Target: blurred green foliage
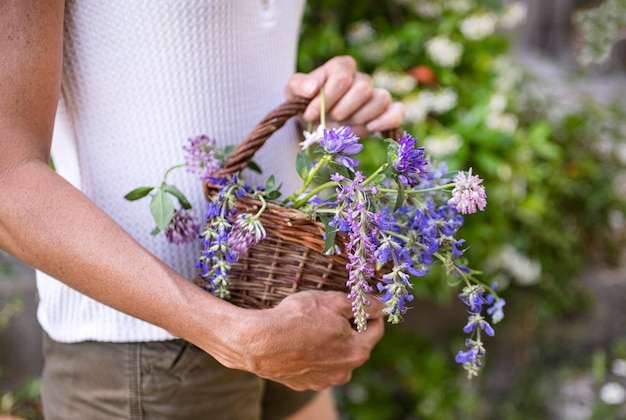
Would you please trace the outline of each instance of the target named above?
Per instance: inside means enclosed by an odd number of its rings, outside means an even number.
[[[435,160],[446,160],[450,170],[464,170],[470,167],[483,178],[489,201],[485,212],[469,216],[460,232],[470,247],[466,254],[471,266],[484,271],[483,279],[497,281],[511,311],[524,311],[523,328],[536,334],[555,317],[584,312],[591,303],[574,276],[593,263],[615,263],[624,244],[626,203],[615,180],[625,173],[626,153],[623,104],[599,105],[591,100],[565,106],[532,89],[533,82],[511,58],[511,41],[523,10],[518,2],[507,5],[499,1],[369,0],[349,3],[326,0],[310,0],[306,10],[299,55],[299,70],[308,71],[336,55],[349,54],[356,58],[360,70],[373,75],[375,83],[391,91],[395,99],[406,104],[408,114],[402,127],[418,138]],[[472,385],[458,379],[460,369],[453,364],[453,349],[433,347],[419,332],[401,333],[392,326],[366,366],[355,374],[352,384],[338,394],[346,418],[364,419],[407,418],[465,418],[485,410],[468,398],[481,384],[480,378]],[[416,293],[423,299],[433,299],[444,305],[454,305],[453,292],[436,272],[418,281]],[[519,416],[541,414],[541,397],[525,394],[527,410]],[[382,145],[369,139],[362,160],[374,159],[382,150]],[[530,393],[533,378],[521,376],[519,386]],[[496,330],[521,328],[505,320]],[[445,38],[438,54],[430,40]],[[456,49],[461,51],[457,62],[453,58]]]

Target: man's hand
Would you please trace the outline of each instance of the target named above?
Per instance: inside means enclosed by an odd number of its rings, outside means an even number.
[[[303,291],[290,296],[274,308],[267,310],[248,310],[237,326],[229,331],[229,345],[235,352],[218,359],[228,367],[247,370],[265,378],[282,383],[296,390],[312,389],[317,390],[348,382],[353,370],[367,361],[373,348],[384,333],[383,304],[373,297],[369,310],[370,320],[366,331],[359,333],[353,329],[350,319],[352,315],[351,304],[345,293],[326,291]],[[237,348],[244,354],[235,355]]]
[[[333,123],[348,125],[360,135],[378,131],[396,128],[400,125],[405,113],[404,106],[398,102],[393,102],[390,94],[387,90],[374,87],[372,79],[369,75],[357,71],[356,61],[350,56],[339,56],[331,59],[323,65],[307,74],[297,73],[292,76],[286,88],[286,95],[288,99],[297,96],[313,98],[303,115],[304,120],[308,122],[319,122],[321,99],[319,95],[320,88],[324,87],[324,99],[328,125],[332,127]]]

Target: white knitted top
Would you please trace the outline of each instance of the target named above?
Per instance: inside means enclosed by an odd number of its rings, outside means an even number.
[[[152,252],[190,280],[195,274],[194,264],[199,252],[199,244],[175,245],[167,243],[163,235],[151,236],[154,225],[149,212],[148,199],[130,203],[123,198],[127,192],[141,185],[158,185],[166,168],[184,161],[183,146],[189,137],[205,134],[216,139],[220,145],[238,143],[265,114],[284,100],[284,88],[289,77],[295,70],[295,57],[303,0],[187,0],[182,2],[167,0],[76,0],[66,2],[65,50],[61,100],[53,142],[53,156],[58,172],[77,186]],[[40,298],[38,318],[43,328],[53,339],[63,342],[90,340],[121,342],[159,340],[172,338],[166,331],[100,304],[39,272],[37,282]],[[266,174],[275,174],[284,184],[284,191],[291,191],[297,181],[293,156],[298,146],[295,124],[289,124],[273,136],[255,157]],[[200,181],[182,168],[167,179],[186,193],[201,219],[206,208]]]

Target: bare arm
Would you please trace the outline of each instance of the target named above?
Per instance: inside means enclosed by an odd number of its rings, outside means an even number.
[[[9,0],[0,3],[0,169],[0,247],[34,267],[49,274],[98,301],[163,328],[198,345],[228,367],[245,370],[282,382],[296,389],[318,389],[347,381],[353,369],[363,363],[382,334],[382,318],[375,316],[367,333],[359,334],[351,329],[348,319],[351,315],[350,305],[342,293],[306,292],[289,298],[275,309],[264,311],[244,310],[217,299],[183,278],[147,251],[84,195],[52,171],[48,165],[51,138],[60,85],[62,52],[63,0]]]

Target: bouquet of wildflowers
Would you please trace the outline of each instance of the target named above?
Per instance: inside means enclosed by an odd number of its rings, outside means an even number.
[[[323,117],[317,129],[305,132],[301,150],[294,163],[303,182],[299,190],[284,194],[275,185],[274,176],[269,176],[265,185],[252,187],[237,173],[222,177],[215,177],[230,151],[217,149],[215,140],[206,136],[192,137],[184,148],[187,154],[186,164],[176,165],[195,172],[217,192],[209,198],[203,229],[188,213],[190,206],[183,193],[166,182],[167,173],[159,187],[140,187],[127,194],[126,199],[135,200],[153,193],[151,205],[157,226],[154,233],[164,230],[169,242],[179,243],[200,238],[202,251],[197,263],[198,272],[208,285],[207,289],[220,298],[229,298],[232,266],[253,247],[266,238],[266,231],[261,218],[268,202],[303,212],[307,217],[324,223],[324,254],[343,252],[347,254],[345,285],[352,304],[355,328],[360,332],[366,329],[371,296],[375,296],[387,305],[384,311],[390,323],[398,323],[410,307],[413,283],[428,274],[432,264],[441,263],[455,285],[461,284],[459,297],[468,307],[469,319],[463,330],[471,336],[466,341],[466,349],[459,352],[456,358],[472,377],[479,372],[486,351],[480,334],[494,335],[493,329],[483,312],[483,305],[494,324],[502,320],[505,301],[490,287],[476,277],[477,272],[462,263],[465,241],[456,237],[466,215],[485,208],[486,196],[482,181],[470,168],[467,172],[449,173],[445,162],[437,164],[429,160],[426,152],[409,133],[403,132],[399,139],[386,139],[387,156],[377,169],[367,175],[360,170],[357,155],[363,148],[359,137],[347,126],[327,129]],[[262,203],[255,212],[239,212],[236,203],[247,197]],[[172,198],[178,201],[182,208],[175,210]]]

